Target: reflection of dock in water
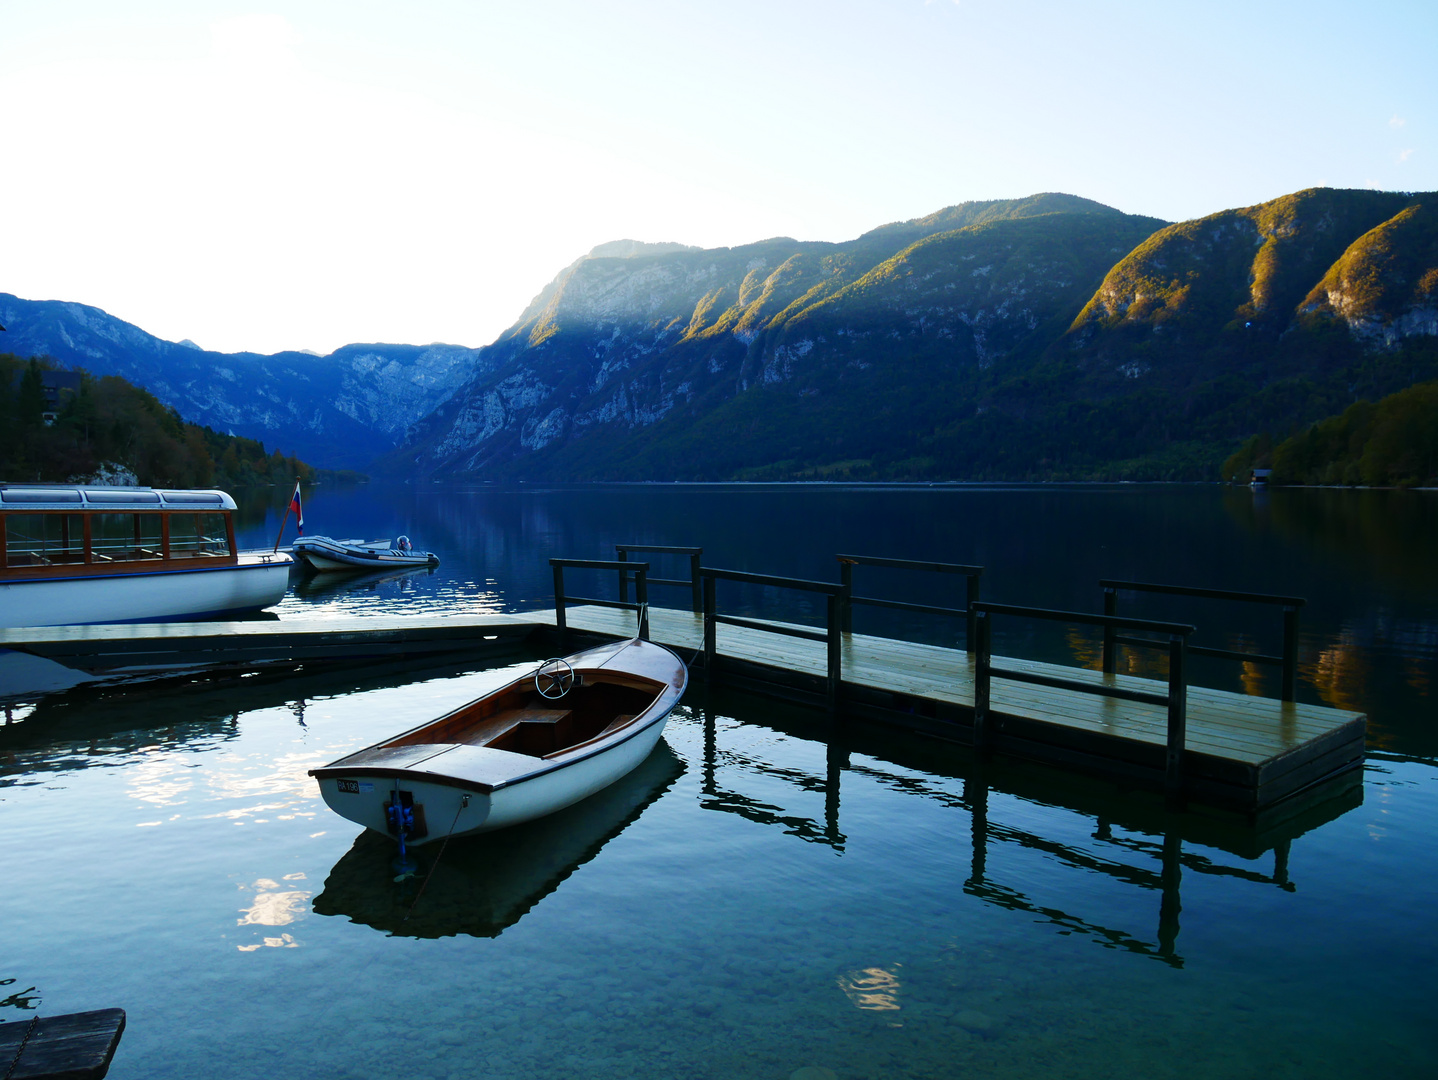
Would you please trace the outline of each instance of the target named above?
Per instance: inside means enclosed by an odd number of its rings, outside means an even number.
[[[411,851],[421,864],[417,876],[396,883],[391,865],[395,850],[394,839],[365,830],[333,868],[312,906],[317,914],[342,916],[396,936],[432,938],[459,935],[493,938],[512,925],[635,820],[681,776],[685,766],[663,740],[635,770],[603,790],[563,810],[524,824],[451,842],[442,853],[438,844]]]
[[[432,659],[427,662],[381,661],[362,668],[337,668],[327,665],[260,670],[241,680],[229,671],[193,672],[158,681],[82,686],[41,698],[32,704],[0,704],[0,780],[11,772],[64,771],[87,768],[150,746],[165,750],[197,748],[200,744],[237,738],[240,714],[270,708],[289,708],[302,728],[310,701],[414,684],[425,679],[451,677],[472,666]]]
[[[1180,890],[1184,872],[1250,886],[1294,891],[1288,868],[1291,845],[1300,837],[1363,803],[1362,775],[1353,771],[1258,815],[1199,815],[1170,811],[1159,798],[1123,794],[1105,781],[1078,777],[1034,763],[983,761],[964,750],[941,751],[919,739],[836,734],[828,740],[823,773],[774,765],[726,744],[725,733],[712,711],[694,708],[703,722],[702,807],[780,830],[802,841],[825,844],[842,854],[850,841],[842,829],[841,801],[845,774],[969,815],[969,870],[963,881],[963,892],[994,906],[1028,913],[1064,932],[1086,936],[1105,947],[1147,956],[1179,968]],[[1052,865],[1158,894],[1155,930],[1134,931],[1108,926],[1072,910],[1062,891],[1050,903],[1029,895],[1023,882],[1006,881],[989,869],[991,854],[1016,849],[1040,854]],[[990,810],[993,795],[1035,803],[1088,820],[1083,843],[1049,838]],[[807,815],[742,792],[746,775],[784,782],[802,799],[823,797],[823,811]],[[795,737],[822,740],[811,719],[796,711]],[[745,715],[742,698],[725,694],[725,714]],[[1244,866],[1214,857],[1215,850],[1256,866]],[[769,718],[779,713],[771,704],[763,710]],[[1184,848],[1186,844],[1211,849],[1206,853]],[[854,764],[852,754],[863,753],[865,762]],[[961,781],[957,792],[944,781]],[[747,722],[734,730],[757,726]]]

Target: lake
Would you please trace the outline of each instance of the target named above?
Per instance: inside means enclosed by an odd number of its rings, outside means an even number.
[[[372,538],[403,533],[441,557],[439,569],[385,580],[297,578],[278,617],[524,611],[552,605],[549,557],[613,558],[615,543],[703,545],[708,566],[837,581],[836,553],[982,564],[985,600],[1098,612],[1102,577],[1303,596],[1299,699],[1369,714],[1368,762],[1360,781],[1260,828],[1214,814],[1170,815],[1143,793],[865,726],[832,735],[824,714],[694,683],[654,755],[629,778],[577,807],[512,831],[418,849],[427,881],[393,881],[390,844],[329,812],[305,770],[428,719],[532,668],[537,654],[466,666],[388,665],[62,692],[11,704],[0,732],[0,796],[9,854],[0,1020],[121,1006],[130,1020],[110,1075],[126,1078],[399,1075],[408,1078],[683,1078],[1246,1077],[1432,1076],[1438,1073],[1432,909],[1438,883],[1438,492],[1270,491],[1204,486],[361,486],[306,494],[307,533]],[[1197,643],[1277,651],[1275,610],[1152,597],[1124,600],[1125,613],[1197,623]],[[1012,626],[996,637],[995,652],[1065,663],[1093,663],[1096,640],[1083,632]],[[861,592],[929,604],[962,604],[962,580],[858,567]],[[855,630],[954,645],[963,628],[944,617],[859,609]],[[725,610],[817,622],[803,595],[735,587]],[[1216,660],[1192,665],[1196,683],[1277,694],[1276,674]],[[272,546],[287,492],[243,499],[242,544]],[[595,573],[581,591],[613,597],[614,583]],[[680,578],[683,566],[658,558],[653,573]],[[653,602],[684,606],[685,593],[655,591]]]

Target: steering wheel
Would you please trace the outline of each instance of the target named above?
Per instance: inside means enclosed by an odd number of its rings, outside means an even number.
[[[535,673],[534,680],[536,690],[547,699],[555,700],[564,697],[573,686],[576,680],[576,675],[571,665],[563,658],[552,658],[544,662]]]

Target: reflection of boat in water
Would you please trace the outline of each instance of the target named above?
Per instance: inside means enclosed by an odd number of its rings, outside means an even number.
[[[311,536],[298,538],[290,547],[294,557],[316,571],[369,571],[381,569],[434,567],[439,564],[438,556],[431,552],[415,549],[407,536],[400,536],[392,541],[387,539],[368,541],[356,539],[338,540],[323,536]]]
[[[538,670],[441,717],[309,772],[318,779],[322,796],[333,811],[379,833],[397,836],[404,846],[503,828],[549,814],[596,792],[639,765],[657,742],[667,717],[687,687],[687,669],[669,649],[638,638],[600,646],[542,665]]]
[[[514,923],[623,830],[666,791],[684,771],[683,763],[662,740],[638,767],[605,789],[563,810],[512,828],[452,842],[442,852],[436,845],[415,853],[420,861],[419,875],[396,882],[392,864],[394,842],[366,829],[331,871],[313,905],[316,914],[337,915],[394,935],[431,938],[463,934],[492,938]]]
[[[421,566],[348,574],[329,574],[307,573],[295,580],[292,589],[294,597],[304,600],[317,600],[329,597],[336,597],[349,593],[374,590],[381,585],[432,574],[433,568],[426,566]]]

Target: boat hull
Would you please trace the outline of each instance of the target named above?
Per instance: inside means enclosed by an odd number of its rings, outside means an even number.
[[[406,551],[353,541],[334,541],[324,537],[298,539],[291,547],[293,555],[316,571],[369,571],[438,566],[438,557],[429,552]]]
[[[438,720],[312,771],[326,804],[339,815],[376,832],[396,835],[390,817],[395,803],[413,812],[413,823],[405,838],[410,845],[505,828],[551,814],[606,788],[639,766],[655,748],[669,715],[687,686],[687,672],[681,660],[667,649],[636,639],[565,658],[591,689],[576,692],[605,694],[604,684],[642,686],[653,696],[631,716],[620,716],[598,734],[540,756],[536,750],[504,749],[485,740],[450,742],[450,719],[512,695],[534,679],[528,676]],[[553,699],[555,716],[567,714],[562,697]],[[530,715],[537,728],[559,721]]]
[[[365,771],[352,777],[319,777],[320,792],[327,805],[341,816],[382,834],[388,832],[386,808],[396,790],[409,793],[415,805],[423,808],[426,835],[409,840],[411,847],[452,836],[482,833],[533,820],[569,806],[613,784],[642,763],[658,743],[667,719],[667,713],[622,743],[590,757],[574,761],[486,793],[464,788],[442,778],[426,779],[410,770]]]
[[[77,575],[73,577],[18,579],[0,583],[0,628],[153,621],[213,616],[259,610],[279,603],[287,588],[292,559],[283,553],[240,554],[238,564],[177,570],[160,569],[109,575]]]

